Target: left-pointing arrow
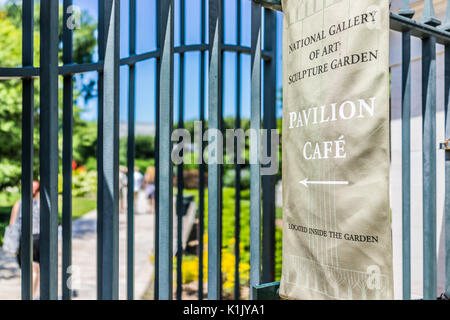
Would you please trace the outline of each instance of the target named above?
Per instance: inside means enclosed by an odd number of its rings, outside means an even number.
[[[307,178],[299,182],[307,188],[309,184],[322,185],[347,185],[350,183],[347,181],[309,181],[309,179]]]

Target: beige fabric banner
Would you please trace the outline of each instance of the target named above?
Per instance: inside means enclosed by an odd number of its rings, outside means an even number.
[[[283,0],[284,23],[283,39],[283,194],[284,223],[283,238],[283,267],[280,291],[280,296],[289,299],[393,299],[391,227],[389,197],[389,0]]]

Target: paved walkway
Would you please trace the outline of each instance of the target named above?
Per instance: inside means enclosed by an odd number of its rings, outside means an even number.
[[[74,273],[73,274],[74,286],[78,287],[76,299],[97,299],[96,278],[97,267],[96,263],[97,257],[96,224],[97,211],[91,211],[78,220],[73,221],[73,237],[72,244]],[[154,214],[150,214],[144,197],[139,194],[137,211],[135,217],[135,299],[140,299],[145,292],[153,276],[153,264],[150,259],[153,253],[154,235]],[[13,300],[20,299],[20,270],[15,256],[11,256],[0,249],[0,300]],[[120,300],[126,298],[126,225],[126,213],[121,213],[119,217],[119,296]],[[61,281],[61,230],[60,228],[59,264],[60,264],[58,281]]]
[[[72,222],[72,261],[73,269],[72,276],[73,280],[72,284],[77,293],[74,299],[93,300],[97,298],[97,242],[96,237],[97,211],[95,210]],[[143,192],[140,192],[137,197],[135,211],[135,299],[141,299],[152,282],[154,274],[153,258],[154,246],[154,214],[150,212],[150,208]],[[15,300],[20,299],[21,276],[16,257],[7,254],[0,249],[0,300]],[[126,213],[120,213],[119,218],[119,299],[126,299],[127,251],[127,224]],[[183,218],[183,247],[185,247],[190,232],[195,220],[195,203],[191,203],[187,213]],[[61,226],[59,232],[59,270],[58,281],[61,282],[61,265],[62,261],[61,252]],[[176,236],[177,220],[174,212],[173,226],[174,244],[173,254],[176,252]]]

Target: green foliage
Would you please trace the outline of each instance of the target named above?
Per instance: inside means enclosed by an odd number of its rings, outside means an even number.
[[[155,165],[155,138],[151,136],[135,136],[135,165],[141,173],[145,173],[147,168]],[[119,153],[119,157],[120,165],[127,166],[127,145],[128,141],[126,137],[120,139]]]
[[[22,113],[22,88],[20,80],[1,80],[0,85],[0,155],[0,191],[9,186],[16,186],[20,184],[21,165]],[[22,15],[21,10],[21,1],[10,0],[0,8],[0,63],[2,67],[17,67],[21,66],[22,35],[21,26]],[[91,156],[95,156],[96,130],[95,125],[89,124],[79,119],[80,109],[75,107],[74,112],[74,159],[79,162],[85,161]],[[86,11],[81,16],[81,28],[74,33],[74,60],[79,63],[92,61],[92,56],[96,42],[95,35],[96,24]],[[38,178],[39,172],[39,81],[34,81],[35,94],[34,119],[34,179]],[[39,64],[39,49],[40,45],[39,32],[39,10],[37,2],[35,6],[34,37],[34,59],[35,65]],[[93,95],[89,86],[80,93],[87,99]],[[81,94],[75,90],[73,97],[77,97]],[[62,108],[61,97],[60,93],[60,109]],[[62,113],[60,110],[59,114],[61,122]]]
[[[73,159],[79,164],[86,165],[91,158],[93,158],[95,163],[94,169],[96,168],[96,164],[97,144],[97,122],[89,122],[81,121],[78,117],[76,121],[74,118],[74,126],[76,130],[74,128],[73,143]]]
[[[16,201],[20,199],[20,194],[18,190],[19,189],[11,189],[13,190],[0,192],[0,221],[2,220],[1,216],[2,214],[6,214],[9,216],[11,209],[16,202]]]
[[[81,13],[76,13],[77,18],[80,23],[81,28],[74,30],[73,43],[73,58],[74,62],[79,64],[92,62],[92,54],[97,43],[96,39],[94,35],[96,31],[97,26],[94,19],[90,15],[88,12],[83,10]],[[63,19],[60,19],[61,23],[60,36],[60,41],[62,41],[62,25]],[[61,10],[60,15],[62,15],[62,7],[60,6]]]
[[[234,188],[235,184],[236,176],[235,170],[233,169],[227,169],[229,170],[225,170],[223,181],[224,186],[227,187]],[[245,170],[241,170],[241,182],[240,184],[242,189],[249,189],[250,187],[250,173],[248,169],[243,169]]]
[[[73,171],[72,180],[72,195],[75,197],[81,197],[85,196],[94,195],[97,193],[97,171],[88,171],[84,169],[78,169]]]
[[[282,208],[278,207],[276,209],[276,219],[283,219],[283,212]]]
[[[145,172],[146,168],[154,165],[155,149],[155,138],[150,136],[137,136],[136,138],[135,158],[135,162],[141,172]],[[250,187],[250,177],[248,169],[249,159],[250,155],[249,150],[249,141],[248,137],[245,141],[245,150],[243,154],[246,164],[242,166],[241,187],[245,189]],[[224,164],[224,185],[228,187],[234,187],[235,174],[234,170],[235,166],[234,164]],[[191,152],[183,154],[185,159],[189,158],[191,163],[187,161],[184,162],[184,170],[198,170],[196,155]],[[120,140],[120,164],[126,166],[127,164],[127,137],[125,137]],[[224,130],[229,129],[233,129],[235,126],[235,117],[228,117],[224,119]],[[189,131],[192,140],[194,137],[194,127],[195,121],[188,121],[184,123],[184,128]],[[247,119],[241,119],[241,128],[245,131],[250,128],[250,121]],[[281,119],[277,119],[277,125],[281,131]],[[279,148],[279,159],[281,159],[281,145]],[[226,134],[225,136],[224,147],[226,146]],[[281,178],[281,167],[278,174]],[[174,126],[176,129],[177,125]],[[225,158],[225,163],[227,162]]]
[[[97,158],[95,157],[89,157],[85,163],[84,164],[84,165],[88,171],[93,171],[97,170]]]
[[[223,246],[223,251],[233,254],[234,250],[235,236],[234,238],[235,212],[235,189],[226,187],[223,190],[222,240]],[[241,214],[240,229],[241,227],[240,249],[241,253],[240,258],[243,264],[250,264],[250,191],[244,189],[241,193]],[[282,229],[276,227],[275,237],[276,241],[275,248],[275,279],[277,280],[281,279],[282,256]],[[208,190],[205,190],[205,234],[207,234],[208,210]],[[185,195],[194,195],[197,207],[199,203],[198,190],[184,190]],[[242,277],[248,279],[247,275],[243,274]],[[241,283],[243,286],[248,285],[248,283]],[[243,273],[248,273],[248,270],[244,270]]]
[[[141,172],[145,172],[146,168],[149,166],[154,166],[155,148],[155,138],[151,136],[135,136],[135,164]],[[121,165],[126,166],[127,164],[127,145],[128,141],[127,137],[125,137],[120,139],[119,155],[120,163]]]
[[[137,159],[143,159],[154,158],[155,154],[155,138],[151,136],[136,136],[135,139],[135,155]]]
[[[96,32],[97,26],[95,19],[85,9],[80,12],[73,12],[75,20],[80,22],[80,27],[75,30],[73,34],[73,59],[75,63],[87,63],[92,62],[92,53],[97,43],[94,34]],[[22,0],[8,0],[0,10],[12,25],[14,29],[21,31],[22,23]],[[40,25],[39,5],[35,0],[34,11],[34,28],[35,36],[39,37]],[[63,14],[63,7],[59,5],[59,41],[62,41],[62,30],[64,22],[62,18]],[[0,61],[7,61],[13,57],[21,57],[21,45],[16,47],[16,55]],[[59,55],[60,59],[60,63],[62,63],[62,46],[60,46]],[[34,46],[37,49],[39,48],[39,42],[35,42]],[[35,49],[35,54],[39,54],[39,50]],[[35,61],[38,62],[39,58],[35,56]],[[21,35],[17,40],[21,42]]]
[[[0,161],[0,190],[8,186],[16,185],[20,182],[21,166],[21,160],[20,145],[21,147],[22,95],[21,84],[20,80],[5,80],[0,82],[0,152],[1,156]],[[0,10],[0,59],[2,67],[16,67],[21,65],[21,32],[8,17],[6,12]],[[38,132],[38,117],[37,110],[38,106],[35,107],[35,127],[34,132],[36,136]],[[39,151],[38,138],[34,143],[35,153]],[[35,42],[39,45],[39,39],[35,36]],[[39,93],[39,87],[36,85],[35,92]],[[35,54],[35,59],[38,58]]]

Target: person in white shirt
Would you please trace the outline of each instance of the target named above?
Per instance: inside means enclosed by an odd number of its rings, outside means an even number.
[[[127,168],[122,166],[120,166],[119,171],[119,212],[125,212],[126,207],[125,206],[127,194],[127,187],[128,183],[127,176]]]
[[[136,200],[137,193],[142,189],[144,176],[143,175],[136,166],[134,169],[134,199]]]
[[[32,190],[33,194],[32,211],[32,236],[33,240],[32,259],[33,262],[32,267],[33,285],[32,289],[33,293],[33,297],[37,298],[36,297],[38,293],[38,285],[40,278],[40,185],[38,181],[33,181]],[[13,208],[11,213],[9,225],[11,226],[16,224],[18,229],[21,235],[22,215],[22,204],[20,199],[15,204]],[[22,267],[21,258],[21,242],[19,242],[19,249],[17,253],[17,260],[20,267]]]

